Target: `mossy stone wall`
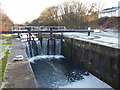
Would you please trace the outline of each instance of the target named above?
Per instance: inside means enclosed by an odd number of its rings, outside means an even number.
[[[84,67],[90,72],[96,76],[100,79],[104,81],[110,85],[114,88],[118,89],[120,85],[119,84],[119,75],[120,77],[118,70],[119,72],[118,63],[118,58],[119,60],[118,56],[120,56],[120,50],[118,49],[105,46],[97,44],[91,43],[84,41],[73,39],[68,38],[64,37],[63,48],[63,55],[70,60],[71,60],[76,64],[80,64]]]

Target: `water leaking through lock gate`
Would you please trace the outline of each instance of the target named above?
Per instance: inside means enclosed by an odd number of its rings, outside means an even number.
[[[39,88],[111,88],[110,86],[103,82],[98,79],[83,68],[79,65],[74,64],[71,60],[66,59],[62,54],[62,40],[60,39],[44,39],[40,40],[36,40],[24,42],[23,43],[25,47],[26,53],[28,56],[29,60],[31,63],[32,68],[36,78]]]

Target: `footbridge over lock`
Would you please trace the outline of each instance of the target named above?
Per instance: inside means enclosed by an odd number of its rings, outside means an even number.
[[[94,30],[90,30],[84,29],[78,30],[74,29],[76,30],[66,29],[66,27],[64,26],[12,26],[10,31],[0,31],[1,34],[16,34],[14,33],[18,34],[18,36],[19,38],[21,33],[26,33],[30,40],[33,33],[34,34],[38,34],[38,38],[40,39],[42,35],[42,33],[49,33],[51,35],[50,37],[52,40],[52,34],[55,33],[61,33],[61,35],[66,32],[77,32],[82,33],[80,32],[84,33],[82,32],[88,32],[88,36],[90,36],[90,32],[94,32]]]

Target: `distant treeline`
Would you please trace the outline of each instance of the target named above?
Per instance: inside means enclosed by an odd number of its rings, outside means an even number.
[[[30,23],[26,22],[27,25],[38,25],[53,26],[53,25],[56,26],[65,26],[69,29],[84,29],[90,27],[88,26],[92,24],[89,23],[98,19],[98,17],[99,13],[102,8],[101,8],[100,4],[93,3],[89,5],[81,3],[82,2],[72,1],[67,1],[69,2],[65,2],[57,6],[52,6],[48,8],[45,9],[38,18],[34,20]]]
[[[93,28],[102,29],[100,30],[109,29],[114,29],[115,31],[119,30],[120,32],[120,17],[102,17],[104,18],[100,18],[96,20],[94,20],[88,23],[89,26]]]
[[[6,31],[11,30],[11,25],[12,27],[13,23],[9,18],[8,16],[3,13],[1,9],[0,10],[0,31]]]

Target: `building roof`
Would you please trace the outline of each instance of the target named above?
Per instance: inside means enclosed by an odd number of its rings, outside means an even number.
[[[101,13],[103,13],[114,12],[120,8],[120,6],[116,7],[115,7],[103,9]]]

